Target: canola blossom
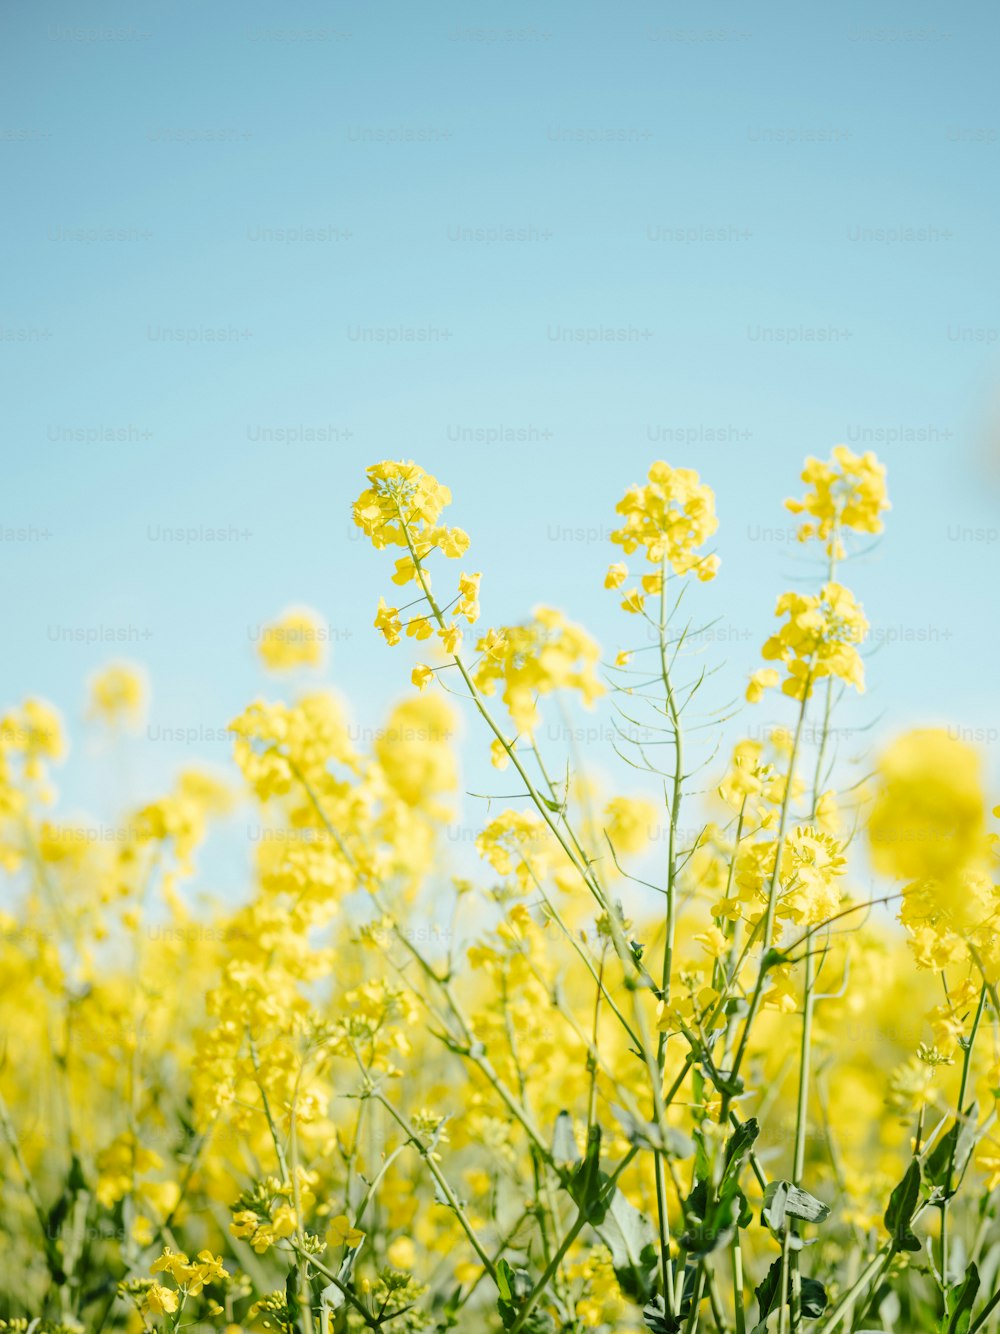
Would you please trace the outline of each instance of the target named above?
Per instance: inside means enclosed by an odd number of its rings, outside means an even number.
[[[774,628],[754,662],[723,665],[746,700],[736,741],[695,764],[703,667],[684,654],[700,583],[726,575],[711,544],[718,527],[713,490],[695,471],[657,460],[617,503],[605,585],[624,611],[615,651],[544,602],[509,624],[490,618],[490,577],[472,567],[470,535],[451,522],[452,492],[413,461],[371,465],[351,517],[386,568],[384,590],[372,610],[372,652],[420,653],[400,668],[400,698],[369,743],[360,742],[347,704],[322,682],[326,648],[322,614],[294,604],[262,624],[256,652],[277,685],[232,720],[233,764],[227,775],[189,766],[162,795],[123,811],[116,839],[92,838],[85,818],[58,815],[57,771],[68,751],[67,727],[53,703],[29,697],[0,716],[0,861],[6,881],[0,924],[0,1329],[39,1334],[197,1330],[331,1334],[368,1330],[540,1334],[995,1333],[1000,1323],[1000,895],[995,828],[980,755],[945,730],[915,729],[846,768],[833,753],[834,717],[843,692],[864,692],[867,617],[845,574],[888,511],[885,469],[839,445],[828,461],[806,461],[799,538],[816,559],[812,579],[777,597]],[[151,686],[135,663],[110,663],[90,680],[87,722],[113,745],[145,717]],[[198,870],[205,843],[239,814],[258,830],[248,882],[236,900],[213,899]],[[620,729],[607,755],[548,754],[544,720],[577,709],[608,709]],[[475,822],[467,866],[448,847],[463,789],[458,736],[494,768],[502,797],[463,799]],[[752,723],[764,697],[782,712],[778,726]]]

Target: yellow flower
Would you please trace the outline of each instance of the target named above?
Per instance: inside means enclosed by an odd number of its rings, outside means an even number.
[[[139,1145],[134,1135],[126,1130],[97,1155],[98,1176],[96,1194],[100,1203],[109,1208],[135,1188],[137,1178],[162,1166],[162,1161],[158,1154]]]
[[[778,685],[780,678],[780,674],[776,668],[763,668],[752,673],[746,692],[746,698],[749,703],[757,703],[763,698],[764,690]]]
[[[307,608],[288,608],[275,620],[262,628],[258,648],[260,659],[269,670],[278,672],[291,670],[301,666],[321,666],[325,658],[327,633],[319,615]]]
[[[985,1175],[984,1189],[988,1192],[995,1190],[1000,1184],[1000,1142],[994,1137],[989,1137],[980,1147],[976,1157],[976,1165]]]
[[[389,1262],[393,1267],[402,1270],[412,1270],[416,1262],[416,1252],[413,1242],[407,1237],[400,1237],[391,1243],[387,1250],[386,1255]]]
[[[628,568],[626,564],[620,562],[610,565],[604,580],[604,588],[613,590],[620,587],[628,575]]]
[[[885,480],[886,470],[871,451],[859,456],[844,445],[837,445],[826,463],[810,456],[801,475],[803,481],[811,488],[801,500],[788,500],[785,507],[793,513],[810,515],[812,520],[800,524],[798,539],[803,542],[815,537],[824,543],[828,554],[840,559],[846,553],[839,533],[845,528],[874,535],[882,531],[881,513],[889,508]]]
[[[539,722],[538,698],[563,688],[579,690],[585,704],[590,705],[605,692],[597,674],[600,652],[598,645],[582,628],[571,623],[560,611],[547,607],[537,607],[529,623],[488,632],[476,645],[480,656],[473,673],[474,684],[486,695],[493,695],[498,683],[503,683],[503,698],[518,732],[531,734]]]
[[[407,624],[406,631],[407,636],[415,638],[419,641],[425,640],[431,637],[434,631],[432,623],[425,617],[415,617]]]
[[[153,1283],[146,1291],[144,1295],[142,1305],[144,1313],[155,1315],[176,1312],[179,1300],[177,1292],[158,1283]]]
[[[438,692],[422,696],[411,696],[396,706],[389,715],[386,726],[375,742],[375,753],[391,790],[409,807],[442,816],[448,808],[438,804],[438,799],[456,789],[458,782],[456,758],[450,743],[456,729],[456,716],[450,704]]]
[[[491,743],[490,752],[491,762],[492,766],[500,770],[505,769],[509,764],[510,760],[508,749],[500,739],[496,739]]]
[[[642,546],[650,563],[658,565],[665,561],[678,576],[694,570],[700,579],[712,579],[718,567],[718,557],[699,553],[697,549],[714,534],[718,526],[714,505],[714,494],[693,469],[675,468],[659,460],[649,468],[647,485],[630,487],[615,509],[625,520],[622,527],[611,534],[611,540],[630,554]]]
[[[465,617],[470,624],[474,623],[478,619],[480,610],[478,601],[480,586],[481,574],[477,572],[470,575],[462,574],[459,579],[459,600],[455,608],[456,614]]]
[[[411,679],[413,685],[422,691],[429,681],[433,679],[434,675],[433,669],[423,664],[419,664],[412,670]]]
[[[401,624],[399,618],[398,608],[387,606],[384,599],[380,597],[374,625],[383,635],[390,646],[397,644],[400,638]]]
[[[603,828],[617,853],[635,853],[642,849],[650,840],[657,827],[658,808],[645,799],[616,797],[608,801],[604,814]]]
[[[762,655],[766,661],[782,661],[788,674],[782,684],[782,692],[798,700],[810,697],[816,681],[824,677],[836,677],[852,685],[861,693],[864,689],[863,664],[857,647],[864,639],[868,630],[868,622],[850,590],[831,580],[817,596],[788,592],[778,598],[775,615],[788,617],[786,623],[763,644]],[[765,685],[770,677],[763,683],[752,677],[747,697],[756,692],[755,680]]]
[[[981,783],[980,757],[972,747],[940,730],[929,729],[907,732],[889,747],[878,762],[879,788],[868,829],[875,868],[896,878],[945,880],[969,866],[974,866],[985,854],[985,799]]]
[[[92,677],[90,684],[90,714],[99,718],[113,726],[124,725],[135,728],[141,725],[147,702],[148,689],[143,672],[133,664],[123,662],[109,663]]]
[[[415,579],[417,568],[412,556],[407,555],[398,559],[395,563],[395,572],[392,577],[392,582],[401,586]]]
[[[346,1214],[340,1214],[331,1219],[327,1233],[327,1239],[330,1245],[344,1245],[350,1248],[357,1248],[364,1239],[365,1233],[352,1225]]]
[[[457,625],[451,624],[438,629],[438,635],[442,642],[446,652],[452,655],[456,655],[461,647],[462,643],[462,631]]]

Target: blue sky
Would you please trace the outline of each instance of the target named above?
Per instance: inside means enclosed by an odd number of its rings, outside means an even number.
[[[842,442],[876,449],[888,465],[893,508],[885,536],[849,576],[875,628],[869,693],[844,716],[872,742],[911,722],[937,722],[979,733],[995,751],[1000,468],[995,439],[1000,341],[996,247],[1000,136],[994,67],[1000,15],[992,5],[607,2],[279,4],[42,3],[7,4],[2,26],[5,295],[0,311],[5,457],[0,558],[7,614],[0,699],[40,692],[74,715],[89,671],[112,655],[145,662],[155,684],[150,734],[134,743],[133,770],[151,792],[196,755],[225,760],[224,724],[256,693],[277,693],[254,662],[255,627],[291,602],[317,607],[335,640],[329,679],[350,698],[360,725],[375,726],[408,681],[410,657],[384,647],[370,623],[391,562],[355,539],[348,514],[369,460],[412,456],[453,488],[455,521],[471,532],[487,622],[517,619],[540,600],[564,607],[612,652],[635,632],[601,587],[615,500],[658,457],[697,468],[718,492],[720,577],[697,601],[727,662],[710,703],[737,696],[768,632],[776,593],[813,576],[789,538],[783,497],[796,493],[802,458]],[[96,801],[86,742],[67,778],[73,800]],[[224,541],[164,539],[174,529],[224,530]],[[173,729],[192,729],[198,744],[162,739]]]

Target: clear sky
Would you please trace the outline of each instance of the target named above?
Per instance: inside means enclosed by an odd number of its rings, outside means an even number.
[[[180,762],[228,754],[221,728],[257,692],[277,693],[254,662],[255,628],[291,602],[316,607],[335,640],[329,677],[371,727],[408,681],[411,654],[384,646],[370,624],[392,562],[357,540],[348,515],[369,460],[412,456],[453,488],[453,517],[474,539],[466,568],[483,570],[484,621],[516,620],[540,600],[562,607],[613,652],[635,629],[601,587],[615,500],[658,457],[697,468],[718,492],[720,578],[696,595],[703,620],[720,617],[707,655],[728,660],[714,699],[738,696],[768,631],[776,593],[812,575],[791,543],[783,498],[796,492],[802,458],[842,442],[876,449],[888,465],[893,508],[885,536],[849,577],[874,624],[869,693],[847,716],[873,740],[909,722],[938,722],[980,733],[995,752],[1000,479],[995,441],[1000,333],[997,254],[1000,148],[996,72],[1000,11],[983,0],[933,4],[668,3],[664,0],[265,4],[258,0],[101,4],[8,0],[2,15],[2,410],[4,421],[2,703],[38,691],[74,715],[89,671],[112,655],[145,662],[154,684],[150,730],[130,758],[142,785],[154,791]],[[70,768],[68,792],[83,804],[94,791],[83,762]],[[196,743],[163,737],[190,728]]]

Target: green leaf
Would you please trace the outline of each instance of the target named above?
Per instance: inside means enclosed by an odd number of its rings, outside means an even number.
[[[774,1231],[779,1233],[783,1231],[786,1218],[815,1223],[824,1221],[830,1214],[829,1207],[807,1192],[786,1181],[781,1180],[769,1183],[765,1189],[762,1216],[764,1222]]]
[[[758,1329],[766,1326],[766,1318],[774,1307],[779,1294],[781,1266],[781,1259],[777,1258],[772,1264],[764,1278],[755,1290],[755,1297],[758,1304],[759,1312]]]
[[[782,1261],[780,1257],[773,1262],[764,1279],[755,1291],[759,1310],[758,1322],[751,1334],[765,1334],[768,1316],[779,1304]],[[819,1280],[803,1275],[800,1288],[801,1312],[805,1318],[816,1318],[825,1312],[828,1300],[825,1287]],[[790,1292],[786,1305],[792,1301]]]
[[[557,1162],[568,1163],[579,1163],[581,1155],[576,1143],[571,1115],[568,1111],[562,1109],[557,1116],[553,1133],[552,1150],[552,1156]]]
[[[753,1144],[758,1137],[760,1132],[759,1123],[756,1118],[750,1118],[745,1122],[741,1123],[734,1131],[727,1141],[724,1160],[726,1165],[725,1171],[727,1175],[734,1166],[737,1171],[741,1168]]]
[[[922,1249],[919,1240],[912,1231],[911,1223],[919,1200],[921,1180],[921,1169],[919,1160],[914,1156],[901,1182],[893,1190],[884,1217],[884,1223],[895,1249],[916,1252]]]
[[[575,1167],[567,1182],[566,1188],[589,1223],[596,1226],[603,1222],[616,1192],[616,1187],[607,1174],[599,1167],[601,1134],[599,1126],[591,1126],[585,1158]]]
[[[667,1315],[662,1296],[656,1296],[644,1307],[642,1312],[644,1321],[651,1334],[678,1334],[681,1329],[681,1322],[675,1317]]]
[[[980,1286],[980,1278],[975,1262],[970,1262],[962,1283],[950,1291],[948,1304],[949,1314],[945,1334],[967,1334],[971,1321],[972,1311]]]
[[[506,1260],[502,1258],[496,1264],[497,1285],[500,1296],[506,1302],[512,1301],[513,1293],[511,1280],[513,1271]]]
[[[683,1205],[687,1228],[682,1238],[682,1244],[692,1256],[704,1256],[726,1244],[738,1227],[746,1226],[752,1216],[739,1183],[739,1176],[752,1146],[759,1134],[759,1125],[755,1117],[737,1126],[727,1141],[724,1152],[722,1177],[717,1192],[710,1197],[706,1180],[700,1180]]]
[[[293,1328],[297,1322],[300,1312],[300,1308],[298,1292],[300,1280],[300,1272],[297,1262],[290,1269],[286,1277],[285,1290],[285,1302]]]
[[[511,1328],[515,1322],[521,1305],[531,1289],[530,1275],[523,1269],[514,1269],[502,1257],[495,1266],[499,1296],[497,1307],[504,1329]]]
[[[611,1253],[613,1266],[620,1285],[625,1293],[637,1300],[645,1301],[651,1296],[654,1276],[657,1268],[656,1233],[652,1224],[617,1188],[604,1220],[597,1229]]]
[[[924,1178],[933,1188],[932,1202],[939,1205],[952,1198],[960,1186],[975,1146],[978,1128],[978,1103],[974,1101],[941,1138],[924,1160],[923,1167]]]
[[[801,1281],[801,1313],[806,1318],[817,1318],[825,1311],[828,1301],[826,1290],[822,1282],[809,1276],[802,1276]]]

